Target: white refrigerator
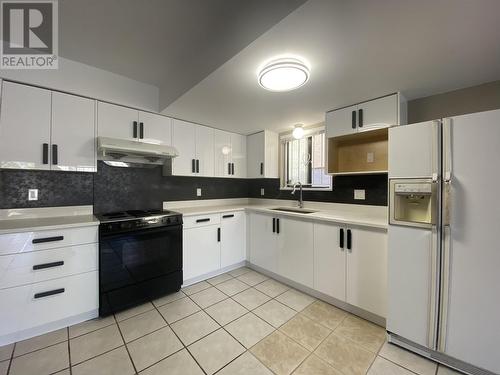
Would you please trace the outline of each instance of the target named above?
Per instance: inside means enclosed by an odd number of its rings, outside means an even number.
[[[500,131],[500,109],[391,128],[389,132],[389,218],[388,241],[388,308],[387,327],[389,341],[469,374],[500,374]]]

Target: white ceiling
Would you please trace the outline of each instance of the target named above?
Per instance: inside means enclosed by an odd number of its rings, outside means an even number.
[[[122,0],[61,0],[59,4],[59,27],[60,53],[63,57],[116,73],[160,88],[160,108],[164,108],[192,87],[304,2],[304,0]]]
[[[166,108],[163,113],[220,128],[247,134],[263,129],[286,130],[296,123],[312,124],[323,121],[325,111],[400,90],[410,99],[500,79],[500,0],[310,0],[257,39]],[[263,90],[257,83],[256,74],[258,66],[271,57],[282,54],[293,54],[305,57],[311,65],[311,77],[308,83],[297,90],[285,93],[276,93]]]

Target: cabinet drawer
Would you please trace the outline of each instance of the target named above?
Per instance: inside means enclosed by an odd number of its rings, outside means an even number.
[[[68,276],[91,271],[97,270],[97,259],[98,243],[89,244],[39,251],[0,256],[0,289],[14,287]]]
[[[39,326],[81,314],[90,312],[98,308],[98,271],[86,273],[24,286],[0,290],[0,300],[2,304],[0,311],[0,345],[7,340],[6,335],[11,336],[16,333]]]
[[[98,242],[98,226],[89,226],[87,227],[58,229],[42,231],[14,233],[10,234],[0,235],[0,255],[12,254],[56,248],[65,247],[76,245]]]
[[[219,224],[220,222],[220,214],[207,214],[209,215],[204,215],[185,217],[183,219],[184,224],[184,228],[192,228],[204,226],[209,225]]]

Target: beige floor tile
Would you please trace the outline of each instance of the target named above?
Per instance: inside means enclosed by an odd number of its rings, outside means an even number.
[[[115,314],[115,315],[117,322],[119,322],[143,313],[154,309],[154,306],[149,302],[143,304],[123,311]]]
[[[154,331],[166,326],[166,324],[163,318],[158,311],[152,310],[147,312],[126,320],[119,323],[120,329],[124,338],[126,342],[129,342]]]
[[[313,354],[307,358],[297,369],[293,374],[296,375],[342,375],[341,373]]]
[[[195,359],[208,374],[212,374],[214,373],[237,357],[245,351],[245,348],[241,345],[225,331],[223,329],[219,329],[204,338],[189,346],[189,350]]]
[[[391,361],[420,375],[434,375],[436,371],[437,364],[436,363],[416,354],[392,344],[386,342],[379,353],[379,355]]]
[[[8,344],[10,345],[1,346],[0,349],[0,361],[2,361],[10,359],[12,355],[14,347],[14,344]]]
[[[253,286],[258,284],[268,279],[268,277],[254,271],[250,271],[250,272],[245,273],[237,277],[239,280],[251,286]]]
[[[187,350],[183,349],[158,363],[141,372],[140,375],[203,375],[204,373],[191,356]]]
[[[252,313],[248,313],[240,318],[228,324],[225,328],[228,332],[247,348],[251,347],[270,334],[276,329]]]
[[[275,280],[271,279],[269,279],[255,286],[256,289],[260,291],[273,298],[274,298],[283,293],[289,289],[289,287]]]
[[[314,353],[334,367],[346,375],[364,375],[375,358],[375,354],[374,354],[349,340],[340,336],[332,334],[318,347]]]
[[[57,330],[41,335],[16,343],[16,345],[14,353],[14,357],[38,350],[62,342],[67,341],[68,337],[68,332],[67,328]]]
[[[221,325],[223,326],[238,318],[242,316],[249,311],[243,307],[239,304],[231,299],[227,299],[207,308],[205,311],[214,319]]]
[[[240,276],[251,271],[251,269],[246,267],[242,267],[228,272],[231,276],[236,277]]]
[[[52,375],[70,375],[70,371],[69,368],[67,369],[65,369],[54,374]]]
[[[101,354],[116,348],[124,344],[117,325],[115,324],[105,328],[80,336],[70,340],[71,359],[73,364],[77,364],[83,361]]]
[[[221,370],[217,375],[272,375],[272,372],[268,369],[257,359],[249,352],[246,352]]]
[[[270,300],[270,297],[259,291],[253,288],[250,288],[246,290],[231,297],[233,299],[242,305],[247,309],[252,310]]]
[[[178,292],[173,293],[155,300],[153,300],[153,304],[157,307],[159,307],[171,302],[173,302],[182,298],[186,296],[182,291],[178,291]]]
[[[69,337],[72,338],[85,334],[89,333],[102,328],[106,327],[115,323],[115,319],[113,315],[107,317],[94,319],[83,322],[69,327]]]
[[[375,353],[377,353],[380,348],[384,343],[386,339],[386,331],[381,327],[365,320],[351,315],[348,315],[335,330],[336,334],[347,338],[367,349]]]
[[[344,311],[324,302],[320,301],[316,301],[303,310],[302,314],[332,330],[336,328],[344,319],[348,314]]]
[[[140,371],[167,357],[168,356],[183,348],[182,344],[173,332],[171,328],[165,326],[164,328],[142,337],[134,342],[127,344],[128,349],[137,370]]]
[[[208,315],[204,311],[200,311],[196,313],[176,322],[171,325],[171,327],[179,337],[186,346],[216,330],[221,327]]]
[[[437,373],[437,375],[462,375],[462,373],[442,365],[439,365]]]
[[[251,351],[259,360],[276,374],[281,375],[289,375],[310,353],[285,335],[278,331],[276,331],[268,336],[253,347],[252,347]]]
[[[249,288],[249,286],[238,279],[232,278],[232,279],[219,284],[216,287],[227,295],[232,296],[245,290]]]
[[[165,305],[158,308],[159,311],[169,324],[186,317],[200,310],[200,308],[189,298],[183,298]]]
[[[46,375],[51,374],[69,367],[69,359],[68,346],[66,342],[64,342],[15,358],[12,361],[9,373],[11,375]]]
[[[282,326],[281,326],[280,330],[288,336],[309,350],[312,351],[316,349],[322,341],[330,335],[331,331],[327,328],[302,315],[297,315]]]
[[[128,355],[126,348],[123,346],[72,367],[72,375],[131,375],[135,373],[135,371]]]
[[[296,313],[295,311],[284,305],[274,300],[270,300],[270,301],[252,311],[255,313],[255,314],[276,328],[280,327],[283,324],[292,318]]]
[[[201,307],[206,308],[229,297],[214,287],[212,287],[197,293],[190,296],[193,301]]]
[[[371,367],[367,374],[368,375],[412,375],[413,373],[381,357],[377,357]]]
[[[225,273],[214,277],[207,280],[207,282],[214,286],[223,282],[233,279],[233,275],[232,277],[229,273]]]
[[[315,301],[315,298],[295,290],[291,289],[276,297],[276,301],[277,300],[293,309],[297,311],[301,311],[309,305]]]
[[[9,364],[9,360],[5,360],[7,361],[0,362],[0,375],[6,375],[8,370]]]
[[[186,294],[187,295],[191,295],[193,294],[209,288],[213,286],[205,281],[202,281],[184,288],[182,288],[182,292]]]

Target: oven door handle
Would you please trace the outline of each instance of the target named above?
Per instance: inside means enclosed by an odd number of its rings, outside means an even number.
[[[112,239],[118,237],[124,237],[124,236],[150,233],[167,232],[171,232],[177,230],[182,231],[182,224],[177,224],[179,225],[174,225],[158,227],[148,228],[142,228],[134,230],[127,230],[118,232],[110,233],[103,233],[100,231],[99,235],[101,239],[107,239],[105,240]]]

